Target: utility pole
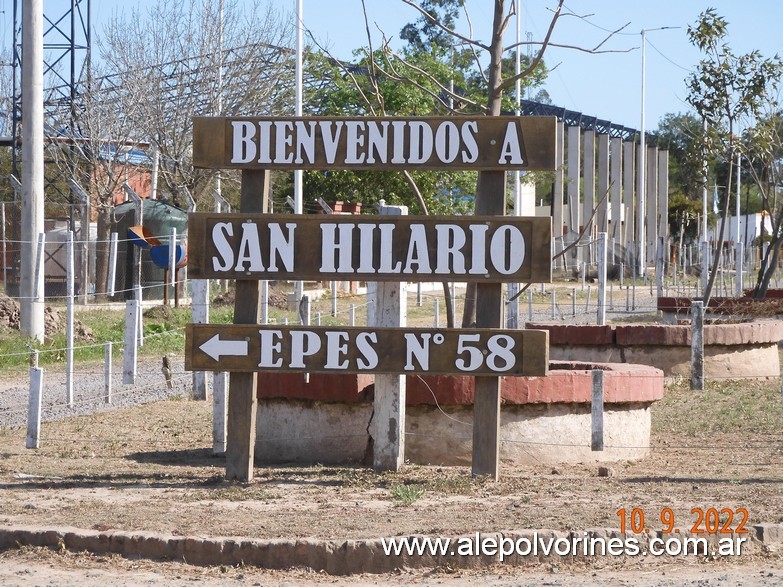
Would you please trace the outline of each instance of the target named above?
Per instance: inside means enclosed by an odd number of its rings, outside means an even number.
[[[36,280],[37,260],[43,253],[38,251],[38,235],[44,231],[44,169],[43,144],[43,0],[24,0],[23,7],[22,44],[23,50],[22,79],[22,109],[24,116],[22,135],[22,221],[21,231],[20,318],[22,333],[43,343],[44,335],[44,280]]]

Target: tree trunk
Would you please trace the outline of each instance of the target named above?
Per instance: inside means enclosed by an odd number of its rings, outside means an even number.
[[[490,48],[490,63],[488,73],[488,94],[487,107],[489,116],[497,116],[501,115],[502,93],[501,87],[502,77],[502,60],[503,46],[502,39],[504,31],[503,22],[505,10],[505,0],[495,0],[494,5],[493,30],[492,42]],[[478,172],[475,206],[475,213],[480,214],[491,206],[487,205],[492,198],[502,198],[504,209],[505,199],[505,192],[497,194],[482,188],[484,172]],[[462,327],[470,327],[475,324],[477,297],[477,284],[469,283],[467,287],[462,323]]]
[[[97,225],[96,260],[95,277],[95,291],[99,298],[105,300],[105,294],[107,290],[108,265],[109,261],[109,243],[111,222],[110,221],[111,208],[102,204],[98,206]]]

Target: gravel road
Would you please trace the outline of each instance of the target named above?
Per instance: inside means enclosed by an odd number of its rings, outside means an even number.
[[[171,357],[172,388],[168,389],[162,370],[161,359],[145,359],[138,362],[135,385],[123,385],[122,380],[122,357],[114,359],[112,366],[112,386],[111,404],[105,401],[105,377],[103,364],[76,364],[73,377],[74,404],[68,407],[66,392],[66,376],[64,364],[44,367],[41,420],[48,421],[72,417],[104,410],[123,408],[147,403],[175,396],[190,395],[192,388],[192,377],[190,372],[185,372],[183,357]],[[26,426],[27,418],[30,376],[28,372],[20,370],[2,370],[0,374],[0,428]]]

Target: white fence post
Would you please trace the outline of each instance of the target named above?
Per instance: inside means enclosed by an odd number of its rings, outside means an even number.
[[[135,383],[137,367],[137,347],[139,323],[140,303],[138,300],[126,300],[126,314],[123,359],[123,384],[128,385]]]
[[[606,322],[606,291],[607,269],[607,233],[603,232],[598,234],[598,257],[597,261],[598,273],[598,298],[597,319],[598,325],[604,326]]]
[[[73,383],[74,369],[73,359],[74,347],[74,285],[75,281],[74,252],[74,235],[73,231],[68,231],[67,235],[66,250],[66,401],[68,406],[73,408],[74,402],[74,387]]]
[[[40,444],[41,408],[42,400],[43,380],[44,370],[35,366],[30,368],[30,385],[28,403],[28,421],[26,441],[26,448],[39,448]]]
[[[197,279],[192,281],[192,323],[204,324],[209,322],[209,280]],[[205,372],[201,371],[194,371],[192,375],[193,397],[194,400],[208,400],[210,392]]]
[[[111,404],[112,398],[112,371],[113,349],[113,343],[107,340],[104,344],[104,402],[107,404]]]
[[[109,261],[107,291],[107,295],[112,298],[115,294],[116,267],[117,261],[118,235],[116,232],[112,232],[110,238]]]

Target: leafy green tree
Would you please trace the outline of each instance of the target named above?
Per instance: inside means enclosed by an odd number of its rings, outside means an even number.
[[[744,136],[745,154],[749,161],[748,171],[760,191],[762,207],[771,220],[771,234],[762,236],[760,240],[765,245],[757,276],[757,282],[754,288],[754,297],[763,298],[768,290],[772,277],[778,265],[783,237],[783,202],[778,192],[783,178],[783,112],[775,108],[772,113],[759,119],[756,125],[745,132]]]
[[[723,159],[728,163],[727,186],[732,185],[732,181],[738,145],[736,135],[738,126],[742,123],[750,124],[758,116],[765,101],[778,85],[783,68],[779,58],[764,59],[758,51],[742,55],[735,55],[725,40],[728,33],[726,20],[718,15],[714,9],[709,9],[701,14],[696,24],[688,28],[689,39],[704,55],[693,74],[687,78],[689,93],[687,100],[705,122],[710,132],[704,134],[705,150],[712,155]],[[718,251],[722,251],[729,209],[729,198],[724,198],[721,209],[721,221],[718,239]],[[721,258],[719,253],[713,261],[704,295],[705,306],[709,302]]]

